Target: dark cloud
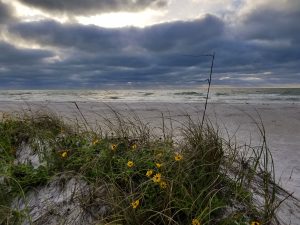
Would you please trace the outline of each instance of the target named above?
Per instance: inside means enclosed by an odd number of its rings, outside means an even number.
[[[236,29],[235,31],[237,35],[236,39],[237,43],[232,49],[236,49],[237,55],[231,54],[229,52],[228,46],[221,49],[227,52],[228,57],[222,59],[224,64],[230,65],[233,68],[237,69],[240,68],[231,63],[235,61],[240,63],[243,62],[249,66],[242,68],[246,71],[253,74],[258,73],[264,82],[277,83],[284,82],[299,83],[300,75],[298,72],[300,68],[300,28],[299,24],[300,18],[300,1],[296,0],[291,0],[281,4],[274,2],[273,6],[267,2],[249,13],[241,19],[240,25]],[[272,73],[268,75],[263,75],[264,71],[272,71]],[[243,52],[239,51],[243,49]]]
[[[203,19],[199,19],[191,21],[179,21],[171,23],[160,24],[143,29],[141,33],[138,38],[138,40],[144,48],[149,49],[153,51],[162,52],[168,50],[173,49],[173,51],[191,51],[191,47],[199,46],[201,45],[203,46],[213,39],[216,39],[219,35],[223,35],[224,27],[224,22],[218,18],[214,16],[210,15],[206,15]]]
[[[14,12],[13,9],[2,1],[0,0],[0,26],[6,24],[12,20],[13,20],[13,16]]]
[[[264,4],[260,7],[250,12],[246,17],[242,19],[242,23],[239,29],[240,35],[244,38],[254,40],[277,41],[275,44],[280,45],[279,41],[292,44],[297,44],[300,40],[300,28],[299,24],[300,18],[300,0],[291,0],[284,3],[277,5],[276,4],[271,8],[269,4]]]
[[[79,15],[83,15],[98,14],[106,12],[131,11],[136,11],[143,10],[147,8],[159,8],[163,7],[167,4],[167,0],[62,0],[18,0],[22,3],[26,4],[30,6],[39,8],[45,11],[62,14]]]
[[[35,79],[43,80],[47,81],[47,77],[44,77],[41,72],[43,68],[47,63],[47,59],[48,59],[54,55],[51,52],[43,50],[37,50],[22,48],[18,48],[6,42],[0,41],[0,82],[0,88],[14,88],[35,87]],[[37,77],[34,77],[36,73]]]
[[[291,44],[295,44],[299,43],[300,37],[300,28],[299,24],[300,18],[300,5],[299,10],[291,12],[282,12],[275,10],[257,10],[247,18],[243,25],[243,33],[244,37],[248,39],[273,41],[277,41],[277,46],[279,41],[283,43],[292,42]]]
[[[0,66],[6,67],[9,66],[32,66],[35,64],[39,64],[45,59],[54,55],[51,52],[43,50],[23,49],[17,48],[14,46],[8,43],[1,41],[0,42],[0,53],[1,51],[0,58]]]
[[[43,62],[38,65],[24,66],[21,71],[16,68],[9,73],[20,83],[13,83],[14,86],[21,85],[28,85],[42,87],[46,86],[50,87],[63,85],[67,87],[97,87],[107,83],[122,84],[129,82],[147,84],[155,83],[168,84],[180,84],[184,83],[202,81],[207,77],[210,59],[205,57],[197,58],[183,55],[194,46],[199,48],[223,33],[224,25],[222,21],[215,17],[209,15],[205,18],[187,22],[174,22],[152,26],[145,29],[137,28],[126,28],[112,29],[70,24],[62,24],[51,21],[46,21],[26,23],[20,23],[10,26],[9,32],[26,41],[39,44],[52,49],[58,49],[64,60],[49,63]],[[159,44],[160,48],[156,47],[155,43]],[[30,84],[29,79],[35,81]]]
[[[102,28],[95,26],[87,26],[76,24],[63,24],[52,21],[44,21],[12,24],[7,28],[11,35],[20,38],[29,43],[39,44],[49,51],[17,49],[10,45],[0,44],[0,51],[7,53],[0,57],[1,65],[12,63],[18,66],[11,66],[9,71],[0,69],[0,74],[6,74],[6,78],[0,85],[13,87],[20,86],[57,88],[55,87],[76,88],[80,87],[95,88],[108,84],[116,84],[125,85],[129,82],[145,85],[157,84],[168,85],[200,84],[207,79],[210,67],[210,57],[195,57],[191,56],[217,52],[214,70],[214,84],[251,84],[286,83],[299,82],[300,56],[298,33],[293,31],[298,29],[290,18],[285,14],[285,10],[280,9],[278,22],[288,20],[293,29],[286,27],[282,28],[270,27],[273,21],[258,10],[246,16],[238,29],[238,35],[231,35],[231,33],[237,34],[236,30],[217,17],[210,15],[195,20],[164,23],[142,28],[129,27],[121,28]],[[269,29],[272,35],[263,33],[263,29]],[[50,50],[53,55],[53,60],[45,60],[51,56]]]
[[[101,28],[94,26],[86,26],[71,24],[61,24],[57,22],[53,21],[42,21],[40,22],[24,23],[20,23],[10,27],[10,31],[16,35],[18,35],[29,42],[38,43],[48,46],[55,46],[61,48],[75,48],[79,50],[90,52],[91,51],[108,51],[122,48],[124,44],[123,36],[121,34],[122,31],[115,29],[109,29]]]
[[[187,22],[181,21],[161,24],[148,27],[143,29],[139,28],[130,27],[114,29],[108,28],[100,28],[96,26],[86,26],[75,24],[62,24],[52,21],[47,21],[27,23],[19,23],[9,28],[11,32],[29,41],[44,44],[42,45],[54,46],[62,48],[76,48],[81,51],[94,52],[104,52],[108,53],[118,51],[148,51],[153,52],[180,51],[195,45],[203,45],[223,33],[224,23],[216,17],[209,15],[204,18]],[[186,49],[188,52],[190,49]]]

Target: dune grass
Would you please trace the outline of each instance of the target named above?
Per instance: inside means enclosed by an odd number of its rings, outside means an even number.
[[[195,225],[222,224],[226,225],[243,224],[277,224],[275,211],[281,202],[276,198],[276,188],[272,158],[266,144],[263,127],[261,127],[263,142],[261,146],[240,148],[236,144],[221,138],[218,131],[208,122],[202,124],[187,117],[180,130],[183,139],[176,143],[171,135],[166,134],[163,123],[161,136],[153,135],[151,125],[143,123],[136,115],[131,120],[114,111],[115,119],[104,119],[97,132],[86,125],[68,124],[54,115],[46,114],[28,114],[16,117],[5,117],[0,123],[0,224],[22,224],[23,220],[30,224],[35,224],[30,215],[30,206],[20,210],[12,205],[16,198],[23,198],[26,204],[28,191],[47,184],[62,176],[67,180],[78,176],[88,184],[90,190],[79,200],[85,211],[106,204],[108,211],[103,214],[92,213],[93,224],[126,224],[130,225],[155,224],[191,224]],[[29,146],[42,163],[36,167],[32,162],[18,162],[19,153],[24,146]],[[104,187],[105,191],[99,197],[99,190]]]

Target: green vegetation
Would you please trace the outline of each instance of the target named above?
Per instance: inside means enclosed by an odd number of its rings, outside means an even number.
[[[276,186],[273,182],[274,177],[272,160],[264,140],[263,146],[255,148],[250,147],[241,151],[236,145],[221,138],[216,130],[207,122],[203,127],[200,122],[195,122],[189,118],[183,123],[181,133],[183,137],[178,144],[174,142],[172,137],[166,134],[164,128],[161,137],[157,137],[151,134],[151,126],[144,124],[137,116],[132,119],[126,118],[115,112],[116,119],[103,119],[103,126],[96,129],[87,129],[88,126],[68,125],[53,115],[39,114],[5,118],[0,123],[0,224],[20,224],[25,220],[34,225],[30,213],[30,208],[26,203],[30,190],[43,186],[63,177],[64,183],[74,177],[78,177],[88,184],[89,190],[80,200],[81,206],[88,211],[92,207],[100,208],[99,204],[105,204],[109,210],[104,214],[100,214],[100,209],[92,214],[94,224],[126,224],[130,225],[155,224],[191,224],[195,225],[222,224],[226,225],[245,224],[274,224],[276,220],[274,212],[279,204],[275,197]],[[18,162],[19,154],[28,145],[41,162],[38,166],[31,162]],[[15,208],[13,203],[16,198],[24,199],[26,207],[22,209]],[[99,196],[98,192],[103,186],[107,190]],[[257,204],[255,196],[260,196],[261,202]],[[261,128],[262,133],[264,138],[264,132]]]

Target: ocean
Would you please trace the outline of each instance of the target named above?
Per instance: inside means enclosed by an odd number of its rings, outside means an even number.
[[[0,90],[0,101],[33,102],[47,101],[54,102],[136,102],[183,102],[188,103],[201,102],[205,102],[207,88],[186,88],[184,89],[149,89],[141,90],[137,89],[111,90]],[[211,88],[209,96],[209,102],[218,103],[278,103],[282,102],[287,103],[300,103],[300,88],[221,88]]]

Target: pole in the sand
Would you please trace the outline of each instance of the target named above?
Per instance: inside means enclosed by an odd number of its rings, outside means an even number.
[[[208,98],[210,90],[211,83],[213,70],[215,55],[215,53],[211,54],[213,55],[208,55],[212,57],[211,65],[210,70],[210,74],[208,80],[208,86],[206,98],[205,103],[203,115],[201,125],[201,129],[203,126],[203,125],[205,117],[208,101]]]
[[[196,57],[210,57],[212,58],[209,77],[210,78],[206,79],[208,82],[208,87],[206,97],[205,103],[204,110],[201,123],[201,129],[203,126],[206,113],[207,106],[208,102],[208,98],[210,90],[210,89],[212,78],[213,69],[215,56],[215,52],[214,52],[211,54],[194,55],[185,55],[183,56]]]

